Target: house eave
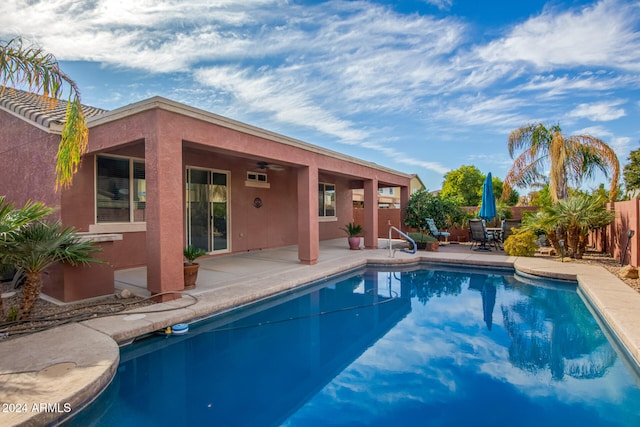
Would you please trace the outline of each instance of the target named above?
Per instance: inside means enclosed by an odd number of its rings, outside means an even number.
[[[233,130],[318,154],[359,165],[364,166],[410,179],[412,175],[379,165],[375,163],[366,161],[289,137],[225,117],[161,97],[157,96],[110,111],[88,119],[87,124],[89,129],[147,111],[157,109],[171,112]]]
[[[61,135],[63,126],[51,123],[47,126],[43,125],[16,112],[10,109],[0,105],[0,110],[4,111],[10,115],[19,119],[47,133]]]

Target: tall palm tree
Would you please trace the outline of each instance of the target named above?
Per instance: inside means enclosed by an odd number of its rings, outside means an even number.
[[[28,202],[20,209],[15,209],[14,205],[6,202],[4,196],[0,196],[0,271],[7,264],[12,270],[15,266],[8,264],[5,259],[10,253],[11,247],[6,245],[9,239],[10,234],[29,223],[40,219],[50,214],[54,210],[41,203]],[[0,320],[4,319],[4,310],[2,300],[0,297]]]
[[[568,195],[568,186],[570,182],[579,185],[583,178],[591,178],[597,169],[607,176],[611,173],[610,200],[614,201],[616,197],[620,172],[619,161],[613,149],[603,141],[589,135],[564,136],[559,125],[547,127],[539,123],[522,127],[511,132],[508,141],[509,154],[513,159],[515,151],[521,149],[525,150],[515,160],[504,181],[504,188],[509,189],[515,186],[526,186],[548,180],[552,197],[554,201],[567,199]],[[548,178],[543,174],[545,166],[549,166],[550,170]]]
[[[25,272],[25,281],[23,287],[19,318],[22,320],[30,318],[33,306],[40,294],[42,286],[41,273],[48,267],[57,262],[63,262],[75,265],[101,261],[91,257],[91,254],[100,250],[90,242],[80,240],[74,229],[69,227],[65,228],[59,223],[50,224],[39,221],[28,224],[20,229],[8,234],[6,240],[0,242],[0,252],[4,254],[4,260]]]
[[[84,115],[81,106],[80,92],[75,82],[68,76],[60,70],[58,62],[54,56],[45,52],[39,47],[27,44],[20,38],[15,38],[6,42],[0,41],[0,96],[8,86],[26,86],[29,91],[40,93],[45,98],[50,97],[56,100],[60,98],[64,91],[64,84],[68,85],[69,91],[65,122],[58,149],[56,165],[56,188],[70,186],[74,175],[78,168],[82,154],[86,151],[88,139],[88,132]]]

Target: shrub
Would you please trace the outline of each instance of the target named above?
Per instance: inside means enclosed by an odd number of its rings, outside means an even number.
[[[508,237],[504,243],[504,250],[507,255],[514,256],[533,256],[538,247],[536,241],[536,235],[530,231],[520,231]]]
[[[434,242],[438,241],[436,238],[428,234],[415,232],[409,232],[411,233],[407,233],[409,237],[415,241],[417,243],[421,243]]]
[[[429,218],[433,219],[438,229],[446,229],[463,222],[465,218],[465,214],[460,208],[451,201],[442,199],[429,193],[427,190],[420,190],[411,196],[405,210],[405,219],[404,224],[416,230],[425,230],[428,228],[426,220]]]

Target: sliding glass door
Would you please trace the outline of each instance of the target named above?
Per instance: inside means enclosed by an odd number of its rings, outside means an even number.
[[[186,199],[187,223],[187,233],[188,243],[209,252],[228,251],[229,247],[228,235],[229,221],[228,212],[229,172],[195,168],[187,168]]]

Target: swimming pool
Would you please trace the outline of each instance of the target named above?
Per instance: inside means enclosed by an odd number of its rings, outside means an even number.
[[[640,426],[640,390],[637,377],[609,343],[605,335],[576,292],[575,285],[519,279],[512,271],[441,268],[391,272],[369,269],[313,286],[286,296],[192,325],[188,335],[149,338],[121,349],[121,362],[111,386],[91,405],[72,420],[69,425],[124,426],[129,425],[314,426],[508,425],[529,426],[577,425]]]

